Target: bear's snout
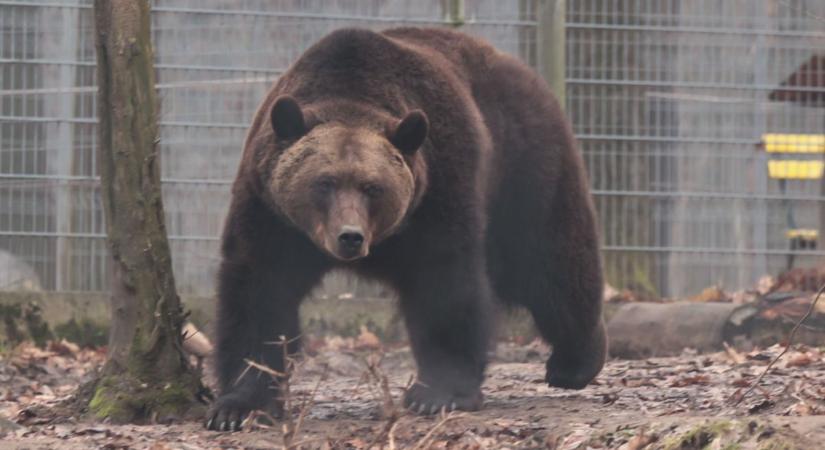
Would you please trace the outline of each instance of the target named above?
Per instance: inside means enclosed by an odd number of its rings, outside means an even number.
[[[345,259],[352,259],[361,255],[364,242],[364,234],[362,228],[359,226],[343,226],[338,237],[338,252],[341,257]]]

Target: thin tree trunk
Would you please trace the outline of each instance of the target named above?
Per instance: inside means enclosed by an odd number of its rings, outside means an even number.
[[[94,9],[96,26],[99,134],[98,159],[112,270],[111,288],[112,318],[108,359],[90,402],[90,410],[99,417],[124,422],[172,418],[190,410],[201,388],[200,382],[187,363],[181,348],[182,311],[176,291],[164,221],[159,170],[153,57],[150,32],[150,8],[147,0],[95,0]]]

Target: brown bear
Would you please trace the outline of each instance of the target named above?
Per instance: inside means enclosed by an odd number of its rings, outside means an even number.
[[[277,407],[277,381],[245,367],[246,357],[282,371],[284,350],[271,342],[299,337],[299,304],[329,269],[346,267],[360,275],[382,281],[397,291],[417,366],[417,381],[406,391],[403,404],[417,413],[433,413],[445,409],[475,410],[481,406],[493,300],[526,307],[553,350],[545,368],[550,386],[581,389],[601,371],[606,354],[606,336],[601,314],[602,275],[595,218],[584,169],[567,121],[544,81],[527,66],[478,39],[447,29],[396,28],[378,32],[349,28],[333,32],[305,52],[276,82],[257,112],[247,137],[224,231],[218,293],[216,363],[221,393],[206,419],[208,429],[236,430],[249,410]],[[293,339],[288,351],[297,352],[298,340]]]

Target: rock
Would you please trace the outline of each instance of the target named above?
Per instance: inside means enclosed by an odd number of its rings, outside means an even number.
[[[4,250],[0,250],[0,290],[15,291],[42,291],[40,279],[34,269],[19,258],[9,252]]]

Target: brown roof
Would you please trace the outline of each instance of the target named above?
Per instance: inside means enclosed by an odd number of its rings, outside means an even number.
[[[781,101],[801,103],[810,106],[825,106],[825,55],[814,55],[782,82],[779,88],[775,90],[770,94],[769,99],[773,101]]]

